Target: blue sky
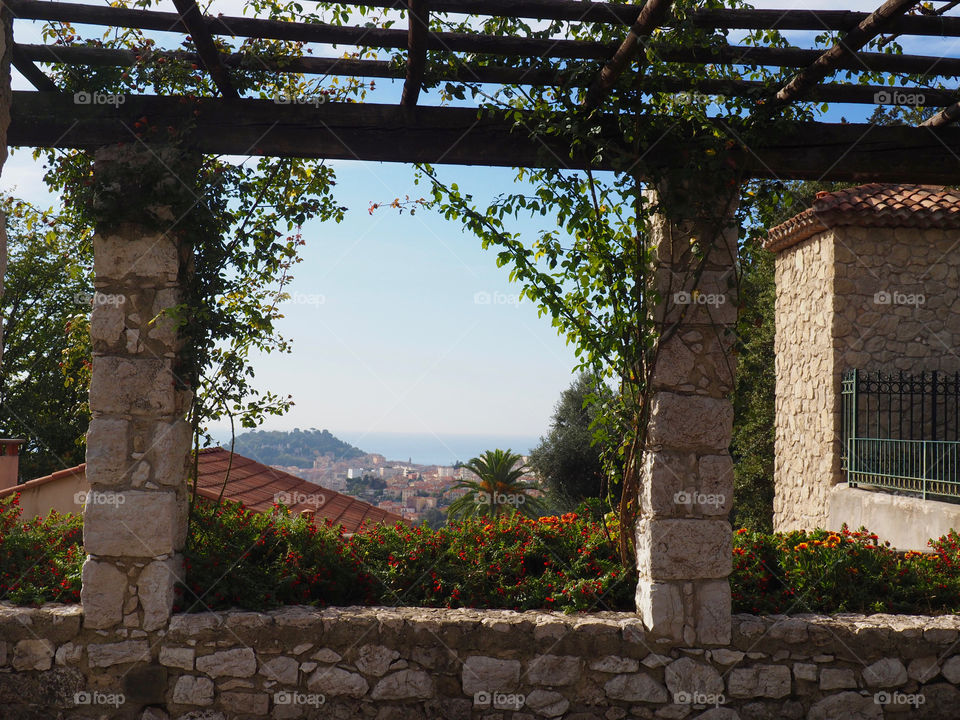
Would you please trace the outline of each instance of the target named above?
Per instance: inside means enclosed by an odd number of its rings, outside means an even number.
[[[297,405],[286,417],[268,422],[267,429],[315,427],[350,433],[381,432],[538,435],[546,432],[558,394],[573,380],[574,353],[528,300],[517,304],[518,287],[508,282],[507,269],[496,268],[494,252],[482,250],[475,238],[431,212],[400,215],[390,208],[368,213],[369,204],[407,195],[418,198],[425,190],[413,184],[413,167],[394,164],[337,162],[336,200],[350,209],[341,225],[308,222],[302,230],[306,245],[291,288],[292,302],[285,304],[281,332],[294,340],[294,354],[256,358],[257,384],[274,392],[293,395]],[[41,171],[26,149],[13,154],[3,171],[1,188],[42,204],[55,204],[42,187]],[[478,202],[511,188],[514,172],[508,169],[441,168],[441,176],[476,194]],[[955,43],[925,40],[911,51],[957,55]],[[377,100],[396,103],[401,85],[378,81]],[[836,9],[836,3],[758,2],[757,7],[798,6]],[[844,9],[873,9],[879,0],[845,3]],[[237,3],[220,3],[216,10],[235,15]],[[29,31],[19,33],[18,39],[39,42]],[[837,108],[851,119],[858,115],[849,108]],[[17,76],[14,87],[27,88]],[[516,226],[530,232],[533,225]]]

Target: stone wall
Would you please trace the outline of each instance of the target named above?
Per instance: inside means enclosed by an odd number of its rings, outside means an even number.
[[[848,369],[890,372],[960,372],[960,255],[954,250],[960,236],[955,230],[843,226],[818,234],[781,252],[776,259],[776,406],[775,525],[778,531],[827,525],[830,489],[845,480],[840,463],[841,439],[841,373]]]
[[[40,609],[0,608],[0,706],[4,720],[87,718],[217,720],[248,718],[323,718],[539,720],[546,717],[579,720],[699,718],[706,720],[846,720],[890,718],[955,718],[960,702],[960,649],[957,645],[960,617],[858,616],[734,617],[732,641],[727,647],[693,648],[648,638],[637,616],[615,613],[567,616],[558,613],[422,609],[350,608],[333,609],[289,608],[267,613],[238,612],[173,616],[169,629],[143,639],[121,629],[112,633],[81,629],[81,608],[48,606]]]
[[[776,259],[776,330],[775,341],[776,373],[775,480],[774,518],[776,529],[809,528],[824,524],[828,491],[840,474],[839,456],[826,450],[839,438],[838,416],[833,412],[835,390],[833,380],[837,372],[832,350],[833,290],[835,268],[833,235],[828,232],[813,237],[781,253]]]

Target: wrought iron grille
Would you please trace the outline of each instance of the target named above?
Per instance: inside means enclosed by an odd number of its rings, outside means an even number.
[[[882,374],[849,370],[842,375],[842,402],[843,424],[842,463],[850,486],[867,485],[921,496],[960,501],[960,373]]]

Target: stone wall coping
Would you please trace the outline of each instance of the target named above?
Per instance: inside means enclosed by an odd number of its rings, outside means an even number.
[[[643,632],[639,616],[625,612],[603,612],[584,614],[566,614],[555,611],[527,611],[365,606],[318,608],[307,606],[289,606],[262,612],[239,610],[174,615],[166,632],[170,637],[187,636],[225,626],[241,628],[288,627],[335,627],[338,622],[352,625],[367,622],[398,630],[403,625],[427,624],[432,629],[480,625],[499,633],[528,632],[542,626],[552,626],[561,631],[586,631],[592,634],[619,633],[626,628],[632,633]],[[777,642],[808,642],[808,638],[825,634],[840,639],[845,635],[858,636],[877,631],[904,639],[935,635],[960,636],[960,615],[911,615],[843,613],[829,616],[812,614],[757,616],[748,614],[733,615],[734,646],[758,642],[764,637]],[[41,635],[47,626],[59,636],[79,635],[83,612],[79,604],[46,604],[39,607],[24,607],[0,602],[0,639],[15,640],[20,635]]]

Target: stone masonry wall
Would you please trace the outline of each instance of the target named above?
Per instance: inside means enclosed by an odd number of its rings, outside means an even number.
[[[840,464],[841,420],[841,373],[848,369],[890,372],[956,372],[960,370],[960,259],[954,248],[960,237],[957,232],[932,229],[841,227],[815,236],[781,252],[776,261],[777,302],[776,309],[777,396],[775,525],[777,529],[808,528],[827,524],[829,491],[844,479]]]
[[[777,530],[817,527],[825,522],[828,492],[840,470],[838,457],[824,451],[840,436],[832,400],[835,370],[832,343],[834,260],[834,241],[831,233],[824,233],[783,251],[776,259],[776,308],[775,361],[776,365],[775,436],[775,480],[774,523]]]
[[[706,649],[650,640],[637,616],[615,613],[567,616],[559,613],[425,609],[347,608],[321,610],[296,607],[266,613],[238,612],[174,616],[169,628],[148,639],[82,628],[79,606],[26,609],[0,606],[0,715],[6,720],[65,720],[71,718],[109,718],[145,720],[227,720],[252,718],[371,719],[598,720],[664,719],[737,720],[876,720],[883,718],[955,719],[960,702],[960,617],[860,616],[734,617],[730,645]]]

